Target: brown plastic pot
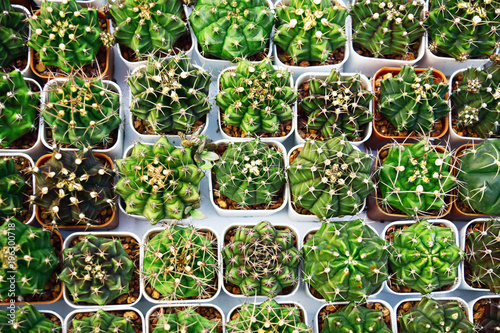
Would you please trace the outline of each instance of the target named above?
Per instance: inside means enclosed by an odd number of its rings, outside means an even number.
[[[423,137],[417,135],[403,136],[398,136],[386,135],[379,132],[374,124],[377,122],[376,118],[378,114],[378,106],[377,97],[374,97],[373,109],[374,111],[374,119],[372,124],[373,130],[371,136],[364,145],[370,148],[377,149],[386,144],[393,142],[415,142],[421,139]],[[384,67],[376,72],[372,80],[373,87],[373,91],[377,93],[376,81],[381,77],[390,73],[396,76],[401,70],[402,68]],[[447,115],[441,118],[443,122],[443,128],[441,132],[438,136],[432,136],[431,139],[437,139],[441,138],[448,133],[449,127],[449,121]],[[447,83],[446,76],[440,71],[433,69],[433,74],[434,78],[439,80],[442,82]],[[415,71],[418,74],[426,71],[429,68],[416,68]],[[448,98],[448,93],[445,97]]]
[[[112,214],[110,219],[105,223],[101,225],[94,226],[78,225],[59,225],[55,228],[65,231],[86,231],[113,230],[118,226],[119,222],[118,217],[116,213],[116,206],[114,206]],[[54,225],[49,225],[44,222],[41,217],[41,211],[38,205],[35,209],[35,214],[36,218],[40,225],[50,230],[54,229]],[[107,155],[100,153],[94,153],[94,156],[99,159],[104,160],[109,163],[110,167],[108,168],[113,169],[114,167],[112,160]],[[45,164],[52,156],[52,154],[47,154],[42,156],[38,159],[36,163],[36,167],[39,167]],[[36,189],[36,183],[35,186]]]

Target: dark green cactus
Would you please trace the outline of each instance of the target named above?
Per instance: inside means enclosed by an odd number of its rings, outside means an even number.
[[[287,120],[291,120],[293,113],[291,105],[298,95],[290,85],[290,72],[283,70],[274,70],[271,58],[266,58],[256,65],[247,60],[240,61],[235,71],[225,71],[220,78],[220,91],[216,98],[220,110],[223,123],[234,126],[242,130],[246,135],[253,136],[263,133],[275,133],[279,130],[280,124]]]
[[[176,135],[178,131],[189,133],[193,131],[193,124],[207,114],[211,108],[208,96],[211,76],[206,72],[193,66],[186,56],[179,54],[170,59],[164,58],[149,57],[146,67],[138,70],[128,79],[132,97],[130,110],[134,116],[145,121],[150,126],[154,133],[163,134],[173,131]]]
[[[3,333],[58,333],[62,332],[62,328],[58,325],[54,324],[51,320],[47,318],[42,314],[33,306],[29,304],[27,304],[22,307],[17,308],[13,314],[8,310],[0,311],[0,331]]]
[[[395,76],[386,78],[381,80],[379,103],[377,111],[383,114],[390,123],[395,126],[398,132],[405,130],[421,133],[428,133],[432,130],[434,125],[440,118],[448,116],[450,110],[446,99],[446,95],[448,91],[448,84],[444,82],[435,83],[433,73],[434,69],[429,69],[421,73],[417,74],[414,68],[408,65],[403,67],[399,73]]]
[[[79,319],[73,319],[71,323],[71,327],[73,330],[73,332],[84,333],[93,333],[97,332],[102,333],[135,333],[133,326],[129,318],[120,316],[114,315],[102,309],[98,309],[93,315]]]
[[[17,169],[16,160],[13,158],[0,158],[0,218],[5,218],[15,216],[22,212],[23,208],[23,203],[30,199],[26,194],[29,188],[28,184]]]
[[[246,58],[262,52],[267,48],[274,22],[274,16],[266,1],[267,0],[198,0],[189,18],[193,31],[202,49],[202,53],[214,56],[231,61],[237,59]]]
[[[59,260],[51,243],[51,233],[47,231],[27,225],[14,218],[5,221],[0,227],[0,299],[4,300],[10,297],[25,295],[34,295],[42,293],[46,284],[59,264]],[[13,236],[15,247],[12,247]]]
[[[115,0],[110,3],[109,10],[116,24],[114,34],[116,42],[127,46],[133,50],[138,56],[144,56],[159,51],[167,53],[172,53],[175,42],[183,35],[189,32],[187,25],[181,18],[183,9],[181,0]]]
[[[495,333],[500,331],[500,304],[498,298],[492,298],[488,299],[478,300],[474,306],[474,313],[475,333]],[[484,302],[484,307],[485,309],[480,319],[476,320],[476,307],[479,302]]]
[[[28,26],[24,12],[16,12],[11,6],[10,0],[1,0],[0,3],[0,28],[0,68],[9,66],[14,61],[24,55],[27,55],[27,46]]]
[[[465,314],[461,304],[457,301],[444,301],[436,300],[427,297],[423,297],[416,307],[413,307],[399,318],[400,333],[428,333],[441,332],[474,333],[474,325],[470,322]]]
[[[340,310],[330,314],[324,317],[324,325],[321,333],[341,333],[346,332],[369,333],[390,333],[392,332],[385,323],[382,311],[374,309],[369,309],[366,307],[352,302]]]
[[[385,241],[380,238],[375,231],[366,224],[362,219],[349,221],[333,222],[323,222],[320,229],[303,245],[304,275],[304,281],[319,292],[328,302],[349,300],[350,301],[364,301],[379,288],[388,277],[388,269],[387,264],[388,256]]]
[[[398,56],[403,57],[407,55],[417,48],[422,42],[422,38],[425,31],[423,14],[424,2],[417,0],[413,1],[403,0],[357,0],[351,8],[351,12],[353,31],[353,41],[355,48],[364,48],[375,58],[390,56]]]
[[[243,226],[236,228],[234,237],[223,249],[223,256],[225,264],[225,277],[227,281],[239,286],[244,296],[262,295],[269,297],[274,297],[285,287],[296,285],[298,281],[298,266],[300,262],[301,256],[294,242],[294,233],[290,230],[278,230],[269,222],[263,221],[251,228]]]
[[[341,73],[334,68],[325,80],[317,79],[313,79],[309,81],[309,95],[300,102],[299,107],[303,109],[307,115],[307,120],[305,124],[305,131],[314,130],[319,132],[318,138],[325,140],[339,136],[343,134],[348,140],[353,141],[362,139],[361,135],[365,129],[365,125],[371,122],[373,116],[369,108],[373,95],[370,91],[366,90],[369,87],[363,87],[360,75],[350,76],[346,78],[340,74]]]
[[[299,154],[289,167],[288,174],[292,196],[292,203],[305,209],[322,219],[356,214],[361,208],[366,197],[373,191],[375,187],[370,174],[371,155],[357,150],[343,137],[338,137],[325,141],[307,140]]]
[[[180,312],[166,313],[160,316],[152,333],[197,333],[201,332],[206,333],[217,333],[217,327],[221,326],[221,320],[210,320],[197,313],[193,307],[188,307]]]
[[[331,55],[335,51],[346,45],[345,23],[348,13],[346,9],[333,1],[329,0],[316,0],[312,1],[292,0],[287,4],[281,3],[275,8],[277,20],[276,27],[276,32],[273,38],[275,43],[280,47],[289,55],[296,64],[302,61],[317,61],[321,63],[326,61]]]
[[[389,266],[394,273],[394,277],[397,284],[411,288],[423,294],[428,294],[444,286],[454,284],[458,282],[458,266],[464,257],[464,253],[460,249],[456,243],[453,231],[450,227],[431,224],[426,220],[420,220],[407,228],[395,231],[392,242],[390,245]]]

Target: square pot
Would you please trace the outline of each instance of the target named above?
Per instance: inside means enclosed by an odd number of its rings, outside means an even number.
[[[72,323],[76,316],[80,317],[84,314],[89,313],[93,314],[94,313],[101,309],[107,312],[117,313],[115,315],[122,316],[128,312],[133,312],[136,319],[132,320],[133,326],[141,332],[146,332],[146,327],[144,317],[142,313],[138,309],[128,306],[120,306],[120,308],[112,309],[105,306],[103,307],[87,307],[83,309],[74,310],[67,315],[64,320],[64,325],[63,325],[65,333],[78,333],[72,328]]]
[[[201,304],[199,305],[186,305],[185,307],[177,305],[157,305],[150,308],[146,315],[146,330],[142,332],[153,333],[154,327],[152,321],[155,319],[154,316],[157,312],[164,313],[164,311],[175,311],[180,310],[180,312],[184,308],[192,307],[196,309],[201,309],[206,308],[211,309],[216,312],[220,315],[220,324],[224,329],[225,321],[224,314],[220,307],[216,305],[210,304]]]
[[[498,303],[500,298],[500,296],[498,295],[485,295],[468,302],[469,310],[469,319],[473,324],[476,329],[479,325],[480,327],[479,323],[481,318],[475,318],[476,316],[474,315],[482,313],[482,311],[479,311],[482,305],[486,303],[493,302]],[[480,332],[479,328],[478,330],[477,328],[476,332]]]

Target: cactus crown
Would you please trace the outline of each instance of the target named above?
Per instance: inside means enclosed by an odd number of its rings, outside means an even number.
[[[388,255],[384,241],[362,220],[353,220],[338,222],[323,222],[321,228],[303,245],[304,269],[304,281],[308,283],[329,302],[344,300],[365,301],[373,292],[377,290],[388,277],[387,259]]]
[[[498,299],[492,298],[480,300],[475,303],[473,308],[475,317],[474,315],[475,332],[480,333],[494,333],[500,331],[500,303]],[[484,311],[479,319],[476,319],[476,306],[480,305],[484,301]]]
[[[287,120],[291,120],[293,112],[291,106],[298,95],[290,85],[291,74],[286,70],[274,70],[271,58],[266,58],[256,65],[247,60],[240,61],[235,71],[225,71],[220,78],[220,93],[215,97],[223,115],[222,120],[227,125],[235,126],[243,131],[245,135],[255,135],[263,132],[268,133],[275,133],[279,130],[280,124]]]
[[[309,81],[309,95],[300,101],[299,107],[307,113],[307,119],[305,123],[305,128],[307,131],[311,130],[318,131],[317,138],[324,140],[343,135],[350,141],[360,140],[366,124],[372,120],[373,116],[369,108],[373,94],[362,86],[360,75],[354,75],[346,78],[340,74],[341,73],[334,68],[325,80],[315,79]]]
[[[200,68],[194,67],[186,56],[179,54],[170,59],[164,58],[149,57],[146,67],[141,68],[131,75],[128,80],[132,96],[130,111],[133,115],[146,122],[155,134],[162,134],[179,131],[188,133],[194,130],[193,125],[209,112],[211,108],[208,96],[211,75]]]
[[[83,333],[92,333],[96,332],[103,333],[135,333],[133,326],[129,318],[125,317],[118,316],[103,310],[104,309],[98,309],[93,315],[79,319],[73,319],[71,323],[74,332]]]
[[[55,324],[38,311],[35,307],[29,304],[27,304],[16,309],[12,317],[9,315],[11,314],[9,310],[0,311],[0,330],[4,333],[21,333],[25,332],[42,333],[58,333],[62,332],[61,327]]]
[[[220,320],[210,320],[198,314],[193,307],[189,307],[179,312],[166,313],[160,316],[152,333],[216,333],[218,327],[222,325]]]
[[[341,333],[342,331],[346,332],[369,333],[392,333],[391,329],[389,329],[384,321],[382,311],[374,309],[370,309],[354,302],[351,302],[345,307],[338,311],[331,313],[324,317],[324,325],[321,333]]]
[[[26,54],[27,54],[27,45],[26,47],[28,32],[26,19],[23,12],[16,12],[11,6],[10,0],[0,0],[0,7],[0,69],[9,66],[12,62]]]
[[[23,203],[28,200],[25,193],[29,188],[28,184],[21,173],[17,169],[15,158],[9,157],[4,158],[0,158],[0,218],[5,218],[17,215],[23,211]]]

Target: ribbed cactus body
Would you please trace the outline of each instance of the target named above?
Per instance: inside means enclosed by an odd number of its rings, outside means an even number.
[[[27,304],[22,307],[17,308],[13,314],[13,318],[11,315],[11,311],[7,310],[0,311],[0,331],[3,333],[58,333],[62,332],[61,327],[55,324],[38,311],[35,307],[29,304]]]
[[[0,160],[0,217],[5,218],[13,216],[19,213],[23,210],[23,203],[29,199],[26,193],[29,188],[27,183],[17,169],[16,162],[13,158],[4,158]]]
[[[323,330],[319,333],[342,333],[346,332],[369,333],[391,333],[392,331],[387,326],[383,317],[382,311],[374,309],[369,309],[361,305],[352,302],[340,310],[330,314],[324,317],[324,323]]]
[[[221,325],[220,321],[210,320],[202,316],[195,311],[193,307],[187,307],[186,309],[178,312],[169,313],[163,314],[160,316],[152,333],[197,333],[201,332],[206,333],[217,333],[217,327]]]
[[[27,56],[27,48],[26,44],[27,40],[27,24],[25,20],[26,18],[23,12],[16,12],[11,6],[10,0],[1,0],[0,3],[0,28],[0,67],[5,67],[11,64],[15,60],[26,54]]]
[[[102,309],[98,309],[93,315],[79,319],[73,319],[71,323],[74,332],[83,333],[92,333],[96,332],[103,333],[135,333],[133,326],[129,318],[117,316],[110,313]]]
[[[485,308],[481,318],[477,321],[475,317],[477,312],[474,305],[474,321],[476,330],[474,331],[477,333],[495,333],[500,331],[500,304],[498,298],[491,298],[493,299],[480,300],[475,303],[485,302],[484,307]]]

